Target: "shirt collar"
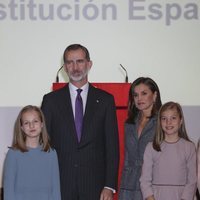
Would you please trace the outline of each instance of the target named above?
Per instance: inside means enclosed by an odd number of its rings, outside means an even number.
[[[71,83],[69,81],[69,87],[70,93],[74,93],[77,94],[76,90],[78,89],[78,88]],[[89,87],[89,83],[88,82],[80,88],[81,90],[82,89],[84,93],[86,92],[87,94]]]

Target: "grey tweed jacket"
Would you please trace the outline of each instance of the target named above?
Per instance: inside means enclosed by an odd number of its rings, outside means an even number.
[[[135,124],[131,124],[125,123],[125,156],[123,172],[122,173],[120,189],[119,200],[138,200],[142,199],[142,195],[140,189],[140,184],[139,179],[141,174],[141,170],[143,161],[143,157],[146,146],[148,142],[152,141],[155,133],[156,123],[156,117],[152,117],[148,122],[144,128],[142,132],[140,137],[138,138],[137,130],[138,126],[138,119]]]

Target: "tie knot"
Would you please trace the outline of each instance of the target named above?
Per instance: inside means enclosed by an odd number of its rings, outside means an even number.
[[[82,89],[78,89],[76,90],[78,95],[80,95],[80,94],[82,91]]]

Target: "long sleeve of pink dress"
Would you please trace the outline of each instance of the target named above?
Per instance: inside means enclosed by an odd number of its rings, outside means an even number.
[[[198,179],[197,184],[198,182],[198,189],[200,193],[200,140],[199,142],[198,150],[197,154],[198,168]]]

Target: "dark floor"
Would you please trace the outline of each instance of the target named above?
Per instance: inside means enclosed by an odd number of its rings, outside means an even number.
[[[0,200],[3,200],[3,190],[4,189],[0,188]],[[198,189],[196,193],[197,197],[197,200],[200,200],[200,195],[198,191]]]

